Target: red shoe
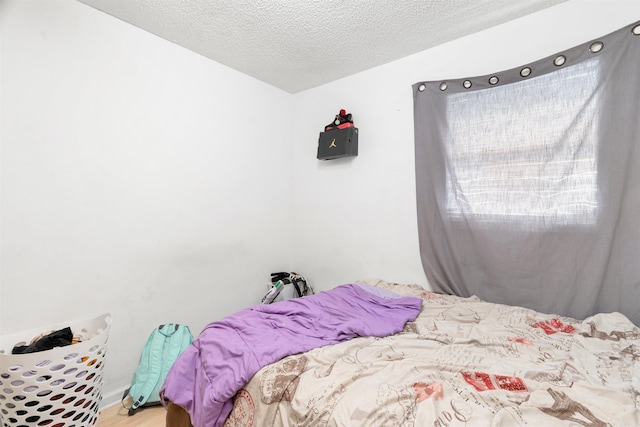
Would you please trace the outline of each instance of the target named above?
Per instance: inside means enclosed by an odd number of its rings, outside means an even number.
[[[354,126],[351,113],[347,114],[345,110],[341,109],[338,115],[336,115],[334,121],[326,126],[325,127],[325,131],[336,129],[342,129]]]

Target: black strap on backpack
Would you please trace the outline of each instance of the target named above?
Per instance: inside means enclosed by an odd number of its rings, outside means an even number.
[[[295,289],[297,294],[297,297],[302,297],[303,295],[303,294],[298,284],[296,279],[292,279],[291,282]]]
[[[286,272],[278,272],[274,273],[271,273],[271,282],[274,284],[278,281],[280,280],[289,279],[290,275],[290,273]]]

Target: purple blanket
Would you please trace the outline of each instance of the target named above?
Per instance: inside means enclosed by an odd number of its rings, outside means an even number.
[[[275,362],[286,356],[307,351],[317,347],[333,344],[360,336],[386,336],[400,332],[407,321],[415,320],[420,311],[422,300],[414,297],[402,297],[390,292],[360,284],[352,284],[341,286],[315,295],[267,305],[260,305],[239,312],[207,326],[189,348],[180,356],[171,369],[160,393],[163,399],[171,401],[187,410],[195,427],[216,427],[222,425],[233,407],[232,399],[238,390],[262,367]]]

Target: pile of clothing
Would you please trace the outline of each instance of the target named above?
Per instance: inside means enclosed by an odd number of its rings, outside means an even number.
[[[49,350],[58,347],[68,346],[69,345],[79,343],[79,337],[73,334],[70,327],[67,327],[56,331],[50,331],[39,335],[33,338],[31,342],[27,345],[17,345],[13,347],[12,354],[22,354],[31,353]]]

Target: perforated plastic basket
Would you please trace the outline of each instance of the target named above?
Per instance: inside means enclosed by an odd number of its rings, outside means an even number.
[[[97,424],[99,406],[102,398],[102,392],[104,361],[112,315],[107,313],[91,320],[75,321],[11,335],[0,337],[0,418],[3,427],[85,427]],[[74,335],[80,336],[80,343],[50,350],[26,354],[11,355],[14,346],[27,344],[35,337],[45,332],[58,330],[68,326],[72,329]]]

